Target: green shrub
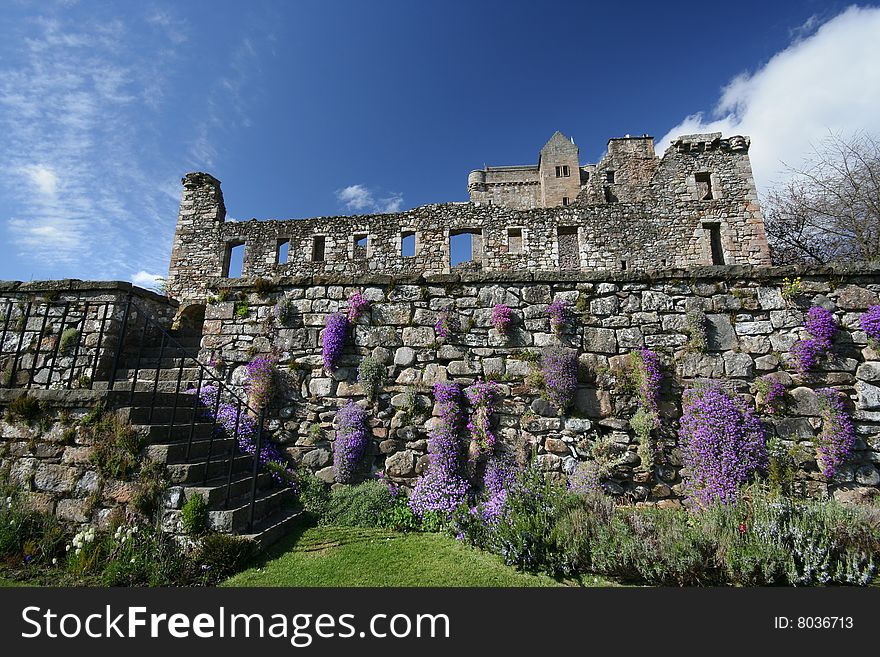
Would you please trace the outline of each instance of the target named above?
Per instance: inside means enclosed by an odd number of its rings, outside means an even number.
[[[133,429],[131,425],[117,414],[101,409],[83,419],[83,423],[93,442],[93,448],[89,459],[103,476],[127,481],[137,469],[140,461],[140,455],[146,443],[145,438]]]
[[[247,317],[250,311],[248,302],[246,301],[234,302],[234,314],[236,318],[240,318],[242,319]]]
[[[66,538],[64,528],[55,517],[21,509],[11,496],[0,501],[0,557],[13,563],[42,564],[51,563],[52,559],[63,556]]]
[[[7,407],[6,412],[7,421],[12,422],[23,422],[29,425],[35,424],[40,418],[43,411],[39,400],[26,394],[10,401]]]
[[[314,518],[320,519],[328,510],[330,501],[330,493],[327,486],[320,480],[306,467],[301,467],[297,474],[297,479],[299,491],[299,501],[305,511]]]
[[[379,516],[377,524],[379,527],[395,531],[418,531],[421,527],[421,523],[419,519],[412,510],[408,503],[408,499],[404,494],[399,494],[392,499],[390,504]]]
[[[189,553],[178,545],[173,537],[158,530],[150,524],[133,526],[121,525],[117,527],[115,533],[104,538],[108,545],[108,553],[99,576],[100,583],[105,586],[176,586],[196,584],[201,580],[201,572],[194,564]]]
[[[759,487],[753,487],[747,496],[735,504],[713,507],[700,516],[706,533],[717,539],[719,558],[731,583],[749,586],[769,584],[787,584],[795,586],[826,584],[847,584],[866,585],[873,580],[880,548],[880,532],[867,521],[860,509],[845,507],[832,500],[809,500],[799,501],[769,495]]]
[[[385,374],[385,368],[379,361],[369,356],[365,356],[361,361],[358,368],[358,381],[362,387],[365,397],[371,401],[375,399],[382,384]]]
[[[65,355],[71,353],[76,346],[79,340],[80,333],[78,329],[71,327],[62,332],[59,339],[59,352]]]
[[[378,481],[367,481],[357,485],[338,487],[331,491],[329,502],[327,510],[321,519],[321,524],[357,527],[378,527],[380,515],[387,509],[392,500],[391,493],[386,485]]]
[[[181,511],[181,521],[184,532],[190,536],[197,536],[202,534],[206,531],[208,524],[208,506],[203,496],[199,493],[194,493],[188,498]]]
[[[210,581],[216,582],[233,575],[244,567],[254,550],[253,542],[238,536],[219,533],[212,533],[207,535],[202,539],[200,547],[194,557],[194,562]]]

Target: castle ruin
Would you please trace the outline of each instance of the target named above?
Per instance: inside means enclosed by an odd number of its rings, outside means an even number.
[[[219,181],[207,173],[186,174],[168,279],[170,293],[181,300],[202,301],[209,277],[228,277],[233,249],[244,248],[242,277],[308,275],[313,273],[415,275],[447,274],[461,268],[486,272],[542,271],[547,272],[644,271],[705,265],[770,265],[770,254],[748,156],[749,138],[740,136],[722,138],[720,133],[681,136],[658,158],[650,136],[609,139],[607,153],[596,165],[579,165],[577,146],[557,131],[542,149],[537,167],[488,167],[468,175],[470,202],[429,205],[398,213],[272,221],[226,222],[224,201]],[[471,235],[471,258],[462,265],[452,266],[450,240],[461,233]]]

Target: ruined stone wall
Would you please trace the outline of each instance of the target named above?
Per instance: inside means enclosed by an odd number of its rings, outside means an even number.
[[[120,332],[129,296],[135,304],[129,310],[128,322],[130,326],[142,326],[141,312],[165,327],[169,327],[178,308],[175,301],[124,282],[67,280],[26,282],[0,281],[0,387],[74,388],[91,387],[94,381],[106,381],[118,349]],[[137,341],[142,337],[149,339],[152,335],[129,332],[122,349],[135,349]],[[67,330],[70,334],[62,347],[62,337]]]
[[[459,203],[424,206],[401,213],[279,221],[222,222],[223,204],[217,180],[202,174],[187,175],[169,277],[169,292],[184,304],[205,301],[207,278],[225,275],[224,262],[231,246],[245,244],[243,276],[273,277],[325,273],[355,275],[374,273],[394,275],[450,273],[450,235],[458,231],[477,233],[480,248],[469,267],[489,272],[632,270],[649,271],[667,267],[687,267],[712,263],[709,226],[718,225],[726,264],[769,265],[770,255],[746,155],[721,150],[690,152],[662,159],[655,179],[655,200],[519,210],[502,207]],[[696,200],[686,184],[689,176],[712,165],[721,198]],[[408,232],[416,235],[416,256],[402,256],[402,241]],[[521,229],[522,252],[511,253],[509,230]],[[276,263],[280,242],[289,242],[289,262]],[[365,252],[355,248],[355,240],[364,235],[368,244]],[[323,257],[315,260],[316,240],[322,241]],[[560,257],[560,244],[569,252],[578,257]],[[599,171],[591,179],[602,179]]]
[[[880,300],[880,270],[797,270],[793,268],[722,267],[658,272],[654,275],[594,273],[565,276],[536,273],[443,275],[413,278],[322,276],[276,279],[276,288],[259,297],[247,281],[213,280],[211,293],[218,294],[222,285],[231,300],[207,305],[202,360],[216,359],[232,382],[241,383],[244,364],[255,355],[275,350],[280,358],[280,393],[271,410],[271,432],[295,461],[305,463],[327,482],[332,481],[333,416],[348,398],[364,403],[356,367],[369,354],[385,366],[386,382],[369,412],[373,438],[369,466],[409,485],[427,466],[426,441],[433,425],[431,387],[438,380],[454,380],[466,385],[482,377],[497,380],[503,394],[493,421],[505,443],[536,450],[539,466],[560,479],[580,461],[597,460],[597,445],[603,445],[612,470],[605,484],[613,494],[635,500],[673,501],[682,495],[681,455],[675,434],[682,390],[699,377],[722,379],[731,390],[752,397],[756,377],[774,372],[789,389],[786,414],[763,419],[797,460],[799,489],[811,494],[833,494],[844,499],[864,499],[874,494],[880,481],[880,355],[857,325],[861,313]],[[643,347],[658,351],[664,363],[664,386],[660,411],[665,428],[659,440],[662,455],[652,469],[643,466],[629,421],[635,409],[633,398],[620,388],[618,376],[631,351]],[[832,481],[826,481],[817,468],[812,441],[821,426],[815,388],[834,386],[850,399],[858,437],[853,454]],[[542,396],[529,377],[545,348],[556,345],[577,350],[581,368],[574,407],[562,416]],[[831,355],[821,362],[814,379],[803,381],[787,364],[792,345],[801,336],[804,313],[812,303],[832,310],[840,325]],[[354,291],[361,291],[373,304],[354,329],[336,372],[323,372],[320,335],[328,314],[343,309]],[[561,337],[551,332],[545,306],[556,298],[569,301],[571,312]],[[491,327],[492,306],[500,302],[512,307],[515,319],[509,340]],[[686,313],[699,310],[705,318],[707,346],[703,353],[692,346]],[[444,309],[456,316],[462,328],[443,341],[435,332],[435,323]],[[802,274],[802,293],[788,301],[783,297],[783,277]],[[274,306],[282,297],[292,304],[292,315],[284,325],[274,318]]]

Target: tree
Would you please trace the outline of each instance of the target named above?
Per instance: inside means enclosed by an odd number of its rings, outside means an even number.
[[[833,133],[816,148],[806,164],[798,168],[789,167],[791,177],[784,186],[769,193],[764,201],[766,228],[775,264],[828,264],[838,262],[880,262],[880,141],[874,136],[860,133],[847,139]]]

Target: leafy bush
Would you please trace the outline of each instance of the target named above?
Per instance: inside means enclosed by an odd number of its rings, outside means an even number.
[[[393,498],[391,503],[380,515],[378,519],[377,526],[385,529],[389,529],[395,531],[418,531],[421,527],[421,521],[409,505],[407,498],[403,495],[398,495]]]
[[[6,412],[7,421],[11,422],[15,422],[19,421],[31,425],[35,424],[40,418],[43,412],[42,407],[38,399],[26,394],[10,401],[7,407]]]
[[[80,334],[78,329],[71,327],[62,332],[59,339],[59,352],[62,354],[69,354],[76,346],[79,340]]]
[[[13,562],[32,564],[48,564],[55,558],[63,556],[66,537],[62,525],[55,517],[21,509],[11,496],[0,501],[0,557]]]
[[[93,442],[93,448],[89,459],[103,476],[127,481],[140,465],[140,455],[146,443],[146,439],[116,413],[99,410],[96,416],[84,418],[83,423]]]
[[[297,473],[297,483],[299,491],[299,501],[305,511],[310,515],[316,518],[320,518],[328,511],[330,500],[330,494],[326,485],[305,467],[302,467]]]
[[[274,291],[276,287],[275,283],[270,280],[265,279],[259,276],[254,282],[254,289],[257,295],[261,298],[266,298]]]
[[[365,397],[371,401],[375,399],[379,389],[385,376],[385,368],[379,361],[369,356],[362,358],[358,368],[358,382],[362,387]]]
[[[199,493],[195,493],[188,498],[181,511],[181,520],[184,532],[190,536],[197,536],[202,534],[206,531],[208,524],[208,506],[203,496]]]
[[[254,548],[253,542],[238,536],[219,533],[212,533],[204,537],[198,550],[194,556],[194,562],[210,581],[218,581],[234,574],[243,568],[253,552]]]
[[[148,524],[130,525],[118,525],[114,534],[104,537],[103,546],[106,556],[104,561],[95,565],[100,567],[99,582],[105,586],[165,586],[195,584],[200,582],[201,573],[193,564],[190,553],[179,546],[173,537],[160,531]]]
[[[701,516],[706,534],[716,537],[719,558],[729,582],[749,586],[771,584],[787,584],[795,586],[823,584],[870,584],[876,572],[876,561],[880,552],[880,532],[870,525],[860,510],[843,506],[832,500],[810,500],[800,501],[770,496],[758,488],[753,488],[748,497],[728,506],[715,506]]]
[[[376,527],[383,512],[387,510],[392,500],[392,494],[384,483],[374,480],[351,486],[338,487],[331,492],[327,511],[321,519],[321,524],[357,527]]]

